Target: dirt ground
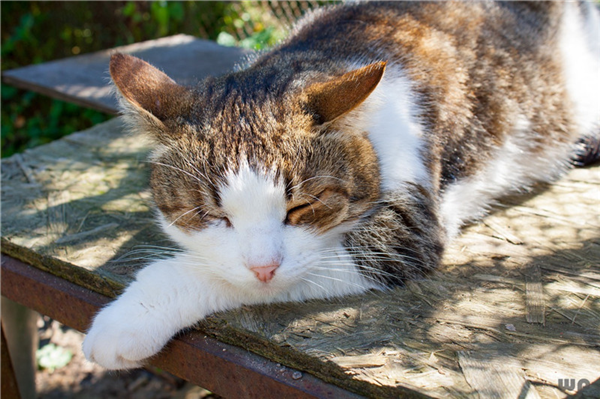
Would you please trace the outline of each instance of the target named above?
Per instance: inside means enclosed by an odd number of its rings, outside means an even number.
[[[166,372],[156,369],[151,370],[141,369],[125,372],[108,371],[95,364],[88,362],[81,351],[81,345],[84,335],[57,322],[43,315],[38,321],[40,348],[50,343],[69,350],[74,355],[67,365],[53,371],[45,370],[38,370],[36,377],[36,386],[38,398],[43,399],[214,399],[220,398],[204,389],[186,382]]]

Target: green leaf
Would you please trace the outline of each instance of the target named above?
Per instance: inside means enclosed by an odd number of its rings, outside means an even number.
[[[153,18],[156,22],[158,24],[159,32],[158,31],[159,36],[163,36],[168,33],[169,21],[169,9],[165,1],[158,1],[151,4],[151,13]]]
[[[256,33],[246,38],[239,43],[240,47],[249,49],[260,50],[265,48],[269,46],[273,41],[274,27],[269,27],[264,30]]]
[[[133,1],[129,1],[122,10],[123,15],[130,17],[136,12],[136,6],[134,2]]]
[[[179,2],[169,2],[168,5],[170,15],[173,20],[178,21],[182,21],[184,17],[184,10],[182,4]]]
[[[226,32],[220,32],[216,40],[218,44],[225,46],[227,46],[232,47],[236,45],[236,41],[234,37],[230,34]]]
[[[71,351],[67,349],[58,346],[54,344],[50,343],[41,348],[37,350],[36,355],[37,364],[40,369],[47,369],[51,371],[51,372],[58,368],[66,366],[71,360],[73,355]]]
[[[7,100],[11,99],[16,96],[17,92],[17,89],[11,86],[6,85],[2,84],[1,89],[1,96],[2,100]]]

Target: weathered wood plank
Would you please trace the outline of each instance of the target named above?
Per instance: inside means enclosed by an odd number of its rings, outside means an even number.
[[[44,63],[3,72],[2,76],[5,83],[44,94],[56,98],[109,113],[117,113],[117,104],[109,84],[108,63],[111,54],[117,51],[132,54],[149,62],[165,72],[180,84],[192,84],[207,76],[220,75],[230,70],[250,52],[244,49],[221,46],[213,42],[186,35],[176,35],[159,39]]]
[[[528,323],[535,323],[544,324],[545,320],[545,304],[542,281],[540,268],[537,266],[533,266],[526,276],[526,303],[527,311],[526,318]]]
[[[497,352],[487,353],[463,351],[458,352],[459,363],[469,384],[475,389],[481,399],[499,399],[506,398],[539,399],[540,397],[535,387],[527,380],[520,364],[513,358],[499,357]]]
[[[522,366],[527,379],[533,380],[540,397],[565,397],[558,385],[558,378],[597,380],[600,374],[600,319],[600,291],[597,278],[600,274],[600,166],[572,171],[557,184],[546,187],[536,195],[510,199],[483,222],[469,227],[448,250],[442,267],[425,280],[412,282],[404,288],[329,301],[247,307],[213,316],[202,323],[200,329],[222,341],[237,345],[280,363],[310,373],[326,381],[367,396],[396,397],[416,392],[435,397],[471,396],[475,394],[460,365],[458,352],[484,353],[491,358],[512,359]],[[119,117],[106,123],[2,161],[2,251],[81,286],[115,297],[149,257],[156,256],[161,247],[173,248],[154,223],[147,189],[148,167],[145,161],[149,146],[141,137],[123,133]],[[542,270],[540,281],[545,298],[545,325],[527,322],[526,274],[535,267]]]

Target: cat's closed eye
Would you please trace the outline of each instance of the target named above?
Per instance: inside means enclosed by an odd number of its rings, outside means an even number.
[[[304,212],[310,211],[312,205],[315,201],[311,202],[307,202],[301,205],[296,206],[289,210],[288,210],[285,221],[284,220],[285,224],[293,225],[297,225],[301,217]]]
[[[225,227],[229,228],[233,227],[231,220],[223,213],[216,211],[207,211],[202,216],[202,220],[203,222],[216,227]]]
[[[233,226],[233,225],[229,218],[225,216],[220,216],[222,217],[217,217],[213,218],[215,223],[221,226],[227,227],[228,228],[232,228]]]
[[[332,223],[340,218],[337,217],[332,219],[331,215],[338,216],[346,210],[349,202],[348,196],[342,191],[335,189],[325,189],[316,195],[308,194],[302,195],[300,200],[292,202],[287,212],[285,224],[294,226],[308,224],[315,225],[315,227],[322,229],[326,227],[333,227]]]
[[[232,228],[233,224],[228,217],[221,214],[211,214],[207,212],[204,213],[200,212],[196,212],[200,219],[193,220],[193,219],[182,221],[183,217],[177,218],[173,223],[181,227],[194,229],[201,230],[206,227],[210,226]]]

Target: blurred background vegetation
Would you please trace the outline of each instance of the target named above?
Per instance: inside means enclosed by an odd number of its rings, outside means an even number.
[[[294,1],[262,1],[225,2],[207,1],[198,2],[190,1],[179,2],[153,1],[70,2],[20,1],[1,2],[1,71],[24,66],[101,50],[131,43],[182,33],[216,41],[221,44],[230,46],[234,45],[256,49],[263,49],[274,44],[284,37],[288,27],[305,12],[327,2],[314,0]],[[90,127],[111,117],[106,114],[47,97],[43,95],[1,84],[1,137],[2,157],[51,141],[70,133]]]

